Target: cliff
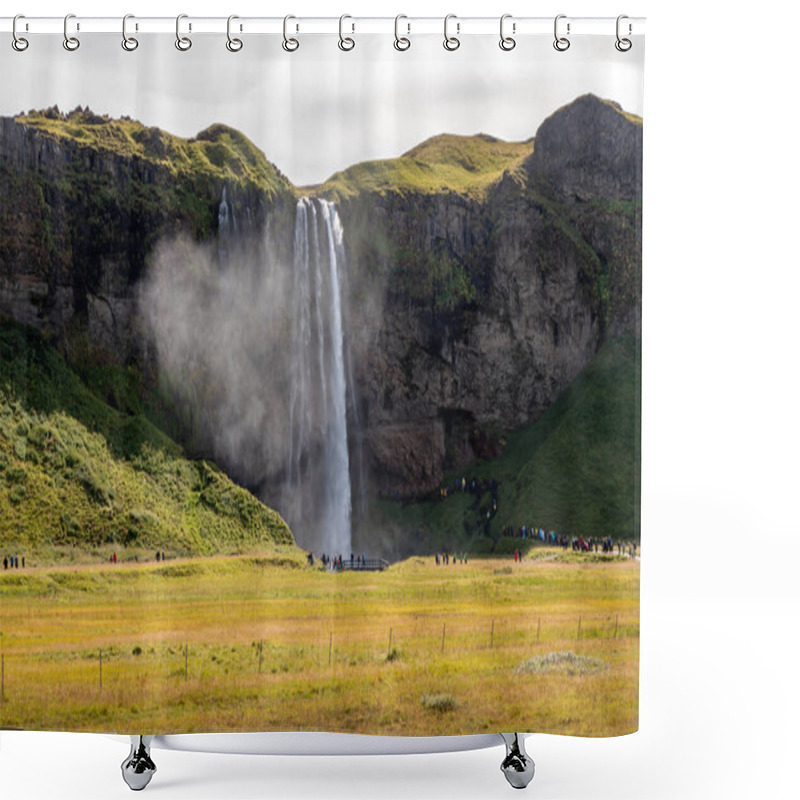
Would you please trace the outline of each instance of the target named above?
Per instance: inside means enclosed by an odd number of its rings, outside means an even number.
[[[143,345],[133,288],[141,277],[153,248],[163,237],[185,235],[199,242],[249,230],[260,233],[252,241],[263,242],[272,236],[274,248],[289,248],[294,201],[291,185],[244,135],[223,125],[214,125],[188,141],[127,118],[113,119],[79,108],[66,115],[53,108],[0,121],[0,311],[53,335],[67,353],[88,338],[93,358],[123,363],[141,361]]]
[[[414,497],[438,487],[446,469],[500,454],[500,432],[534,422],[570,384],[606,340],[628,332],[640,335],[641,293],[641,120],[589,94],[553,114],[541,126],[533,142],[510,144],[484,137],[438,137],[394,161],[358,165],[331,178],[317,190],[340,204],[350,256],[350,339],[364,449],[374,489],[386,496]]]

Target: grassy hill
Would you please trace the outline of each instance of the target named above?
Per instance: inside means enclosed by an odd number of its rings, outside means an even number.
[[[195,555],[260,550],[293,545],[292,535],[281,517],[231,481],[211,462],[186,460],[180,448],[141,414],[126,414],[112,408],[90,390],[39,333],[2,318],[0,322],[0,551],[28,553],[29,563],[106,557],[113,550],[128,558],[160,549],[174,555]]]
[[[504,437],[506,443],[502,455],[495,460],[478,462],[445,478],[448,485],[464,476],[482,481],[494,478],[499,484],[497,514],[491,519],[489,536],[475,530],[492,505],[488,491],[477,502],[475,496],[458,492],[442,500],[438,498],[406,505],[385,500],[373,506],[370,524],[378,530],[388,530],[412,543],[421,552],[439,550],[466,550],[473,553],[508,552],[521,544],[519,540],[500,537],[503,524],[537,526],[571,536],[609,536],[628,540],[639,539],[640,446],[639,433],[640,340],[631,336],[608,342],[541,419]]]
[[[477,199],[484,199],[488,188],[500,179],[505,171],[517,172],[522,162],[533,152],[533,139],[522,142],[506,142],[485,134],[470,136],[443,134],[429,139],[397,158],[359,163],[333,175],[323,184],[315,189],[317,193],[339,201],[363,192],[407,194],[414,193],[438,194],[455,192]]]
[[[176,178],[184,178],[198,174],[219,180],[256,185],[270,196],[288,189],[289,182],[252,142],[241,132],[222,124],[214,124],[190,139],[179,137],[155,127],[150,127],[128,117],[112,118],[79,108],[65,114],[53,108],[19,115],[14,120],[48,135],[98,152],[138,159],[167,170]]]

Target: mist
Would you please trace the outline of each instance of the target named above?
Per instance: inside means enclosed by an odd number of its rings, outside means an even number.
[[[261,243],[244,237],[242,242],[229,241],[224,249],[216,242],[198,244],[183,236],[158,243],[140,290],[139,304],[156,356],[161,388],[171,399],[186,432],[190,451],[215,459],[238,481],[260,494],[279,478],[285,466],[288,424],[290,311],[287,299],[291,290],[291,265],[280,261],[266,236]]]
[[[352,548],[352,498],[350,440],[357,418],[352,401],[355,394],[346,330],[346,262],[341,223],[334,205],[324,200],[301,199],[293,214],[266,221],[261,232],[249,212],[235,219],[223,193],[219,211],[218,239],[200,244],[180,235],[160,242],[155,249],[138,297],[148,339],[154,348],[161,390],[176,415],[180,436],[192,454],[214,459],[234,478],[283,515],[301,546],[319,553],[349,555]],[[359,474],[361,462],[351,465]],[[363,490],[363,474],[356,485]]]

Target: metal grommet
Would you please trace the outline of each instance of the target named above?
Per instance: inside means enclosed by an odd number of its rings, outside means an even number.
[[[553,45],[556,50],[560,52],[563,52],[569,49],[570,45],[570,41],[565,37],[559,35],[558,26],[559,28],[559,20],[568,18],[564,14],[560,14],[555,17],[554,26],[554,34],[555,40]],[[566,28],[566,33],[570,34],[570,24],[568,21]]]
[[[176,19],[176,40],[175,45],[177,49],[183,52],[188,51],[192,45],[192,41],[189,37],[181,35],[180,28],[180,23],[182,19],[188,18],[188,14],[179,14]]]
[[[620,24],[623,19],[628,19],[628,15],[621,15],[617,18],[616,25],[616,37],[615,48],[620,52],[626,52],[630,50],[632,46],[631,39],[620,37]],[[628,33],[632,33],[632,27],[630,23],[628,25]]]
[[[395,36],[394,45],[395,49],[402,52],[408,50],[411,45],[411,40],[406,36],[402,38],[399,34],[399,21],[402,19],[407,19],[406,15],[402,14],[395,17],[395,26],[394,30]],[[410,33],[410,23],[407,23],[407,32]]]
[[[123,17],[122,28],[122,41],[121,45],[124,50],[131,52],[137,49],[139,44],[138,40],[136,38],[128,36],[127,31],[127,23],[129,19],[133,19],[135,15],[128,14]]]
[[[450,19],[456,19],[456,14],[448,14],[444,20],[444,40],[443,45],[445,49],[451,52],[457,50],[460,46],[460,40],[455,36],[450,36],[448,29]],[[456,33],[460,32],[460,23],[457,23],[456,28]]]
[[[516,40],[510,36],[506,36],[504,32],[504,24],[506,19],[512,18],[512,14],[503,14],[500,20],[500,38],[499,47],[506,52],[513,50],[516,45]],[[516,24],[512,22],[512,32],[516,33]]]
[[[237,52],[241,50],[243,46],[242,39],[231,37],[231,22],[235,19],[239,19],[238,15],[232,15],[228,17],[227,26],[227,35],[226,48],[231,52]]]
[[[288,36],[288,24],[289,20],[297,19],[292,15],[288,15],[284,17],[283,30],[283,39],[282,46],[285,51],[290,52],[296,51],[299,47],[299,42],[297,38],[291,37]]]
[[[351,51],[355,46],[355,42],[353,38],[343,36],[343,24],[345,19],[352,19],[351,15],[345,14],[339,18],[339,39],[338,46],[343,52]],[[352,27],[352,31],[355,32],[355,26],[353,22]]]
[[[70,19],[76,18],[76,14],[67,14],[64,19],[64,36],[63,47],[70,52],[77,50],[80,46],[80,42],[78,38],[69,35],[68,28],[68,23]]]
[[[15,51],[22,52],[28,48],[30,42],[25,38],[19,36],[17,32],[17,24],[19,19],[25,19],[24,15],[19,14],[13,17],[12,34],[13,37],[12,42],[12,46]]]

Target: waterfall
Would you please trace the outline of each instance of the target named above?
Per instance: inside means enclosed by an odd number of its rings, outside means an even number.
[[[342,285],[345,266],[342,225],[334,205],[326,200],[301,198],[296,209],[294,267],[291,315],[289,435],[284,504],[289,522],[304,547],[334,555],[351,553],[351,490],[347,424],[347,381],[342,306]]]

